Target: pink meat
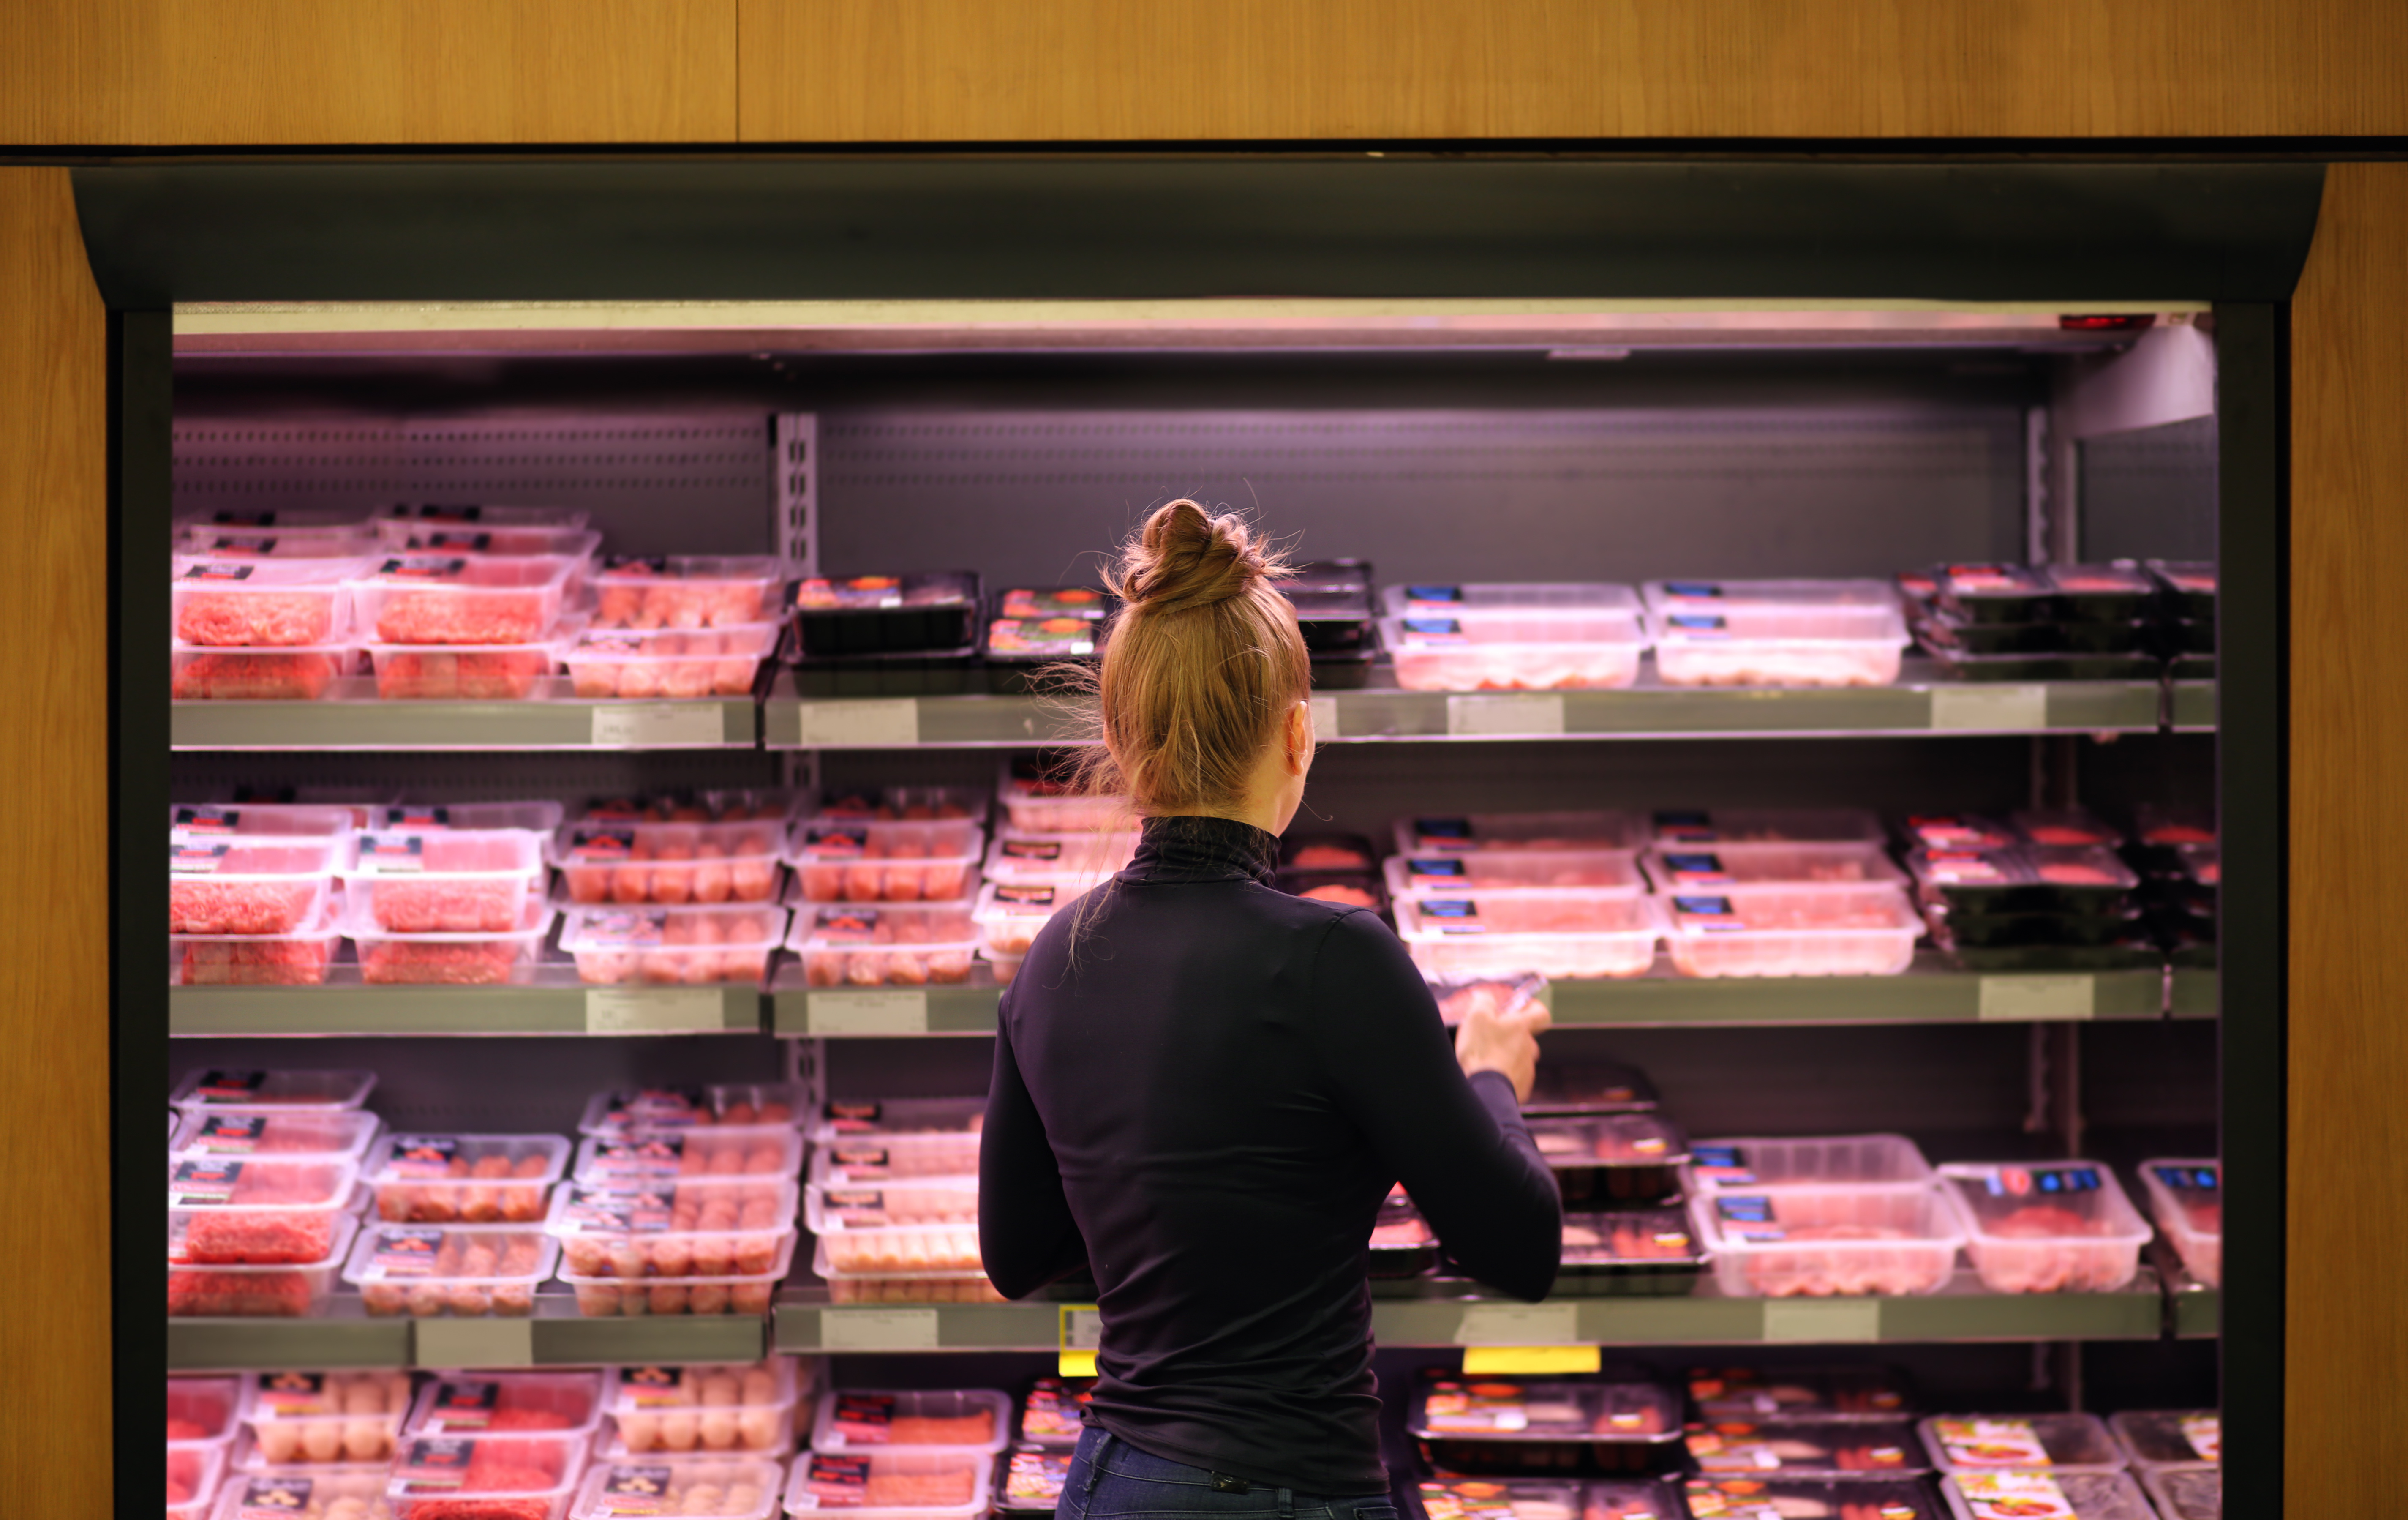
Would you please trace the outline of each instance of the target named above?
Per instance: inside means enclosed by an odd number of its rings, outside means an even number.
[[[331,940],[266,939],[255,943],[222,940],[200,941],[185,944],[179,966],[181,982],[187,985],[313,985],[324,982],[331,954]]]
[[[385,699],[521,700],[531,695],[538,681],[550,672],[552,662],[547,654],[531,650],[504,652],[441,653],[418,652],[382,655],[375,662],[379,696]]]
[[[362,980],[372,984],[422,984],[490,985],[508,982],[518,953],[515,941],[434,941],[378,940],[362,945]]]
[[[190,593],[181,605],[177,618],[177,636],[189,643],[212,646],[300,646],[324,643],[331,630],[333,597],[329,591]]]
[[[326,654],[211,654],[186,659],[175,669],[170,695],[177,700],[312,700],[321,696],[339,672],[339,657]]]
[[[205,878],[170,880],[170,933],[185,935],[283,935],[296,931],[316,905],[320,883],[313,880],[257,882],[222,882]]]
[[[385,642],[399,644],[509,644],[528,642],[543,635],[544,595],[533,592],[517,595],[488,593],[470,594],[435,589],[400,592],[385,599],[378,617],[378,636]]]

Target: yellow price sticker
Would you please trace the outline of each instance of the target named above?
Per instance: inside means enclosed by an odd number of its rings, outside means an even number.
[[[1557,1345],[1530,1347],[1470,1346],[1464,1349],[1463,1371],[1469,1375],[1527,1375],[1594,1373],[1601,1369],[1601,1347],[1595,1345]]]
[[[1096,1376],[1096,1352],[1100,1344],[1102,1329],[1099,1308],[1096,1305],[1065,1304],[1059,1306],[1057,1374],[1063,1378]]]

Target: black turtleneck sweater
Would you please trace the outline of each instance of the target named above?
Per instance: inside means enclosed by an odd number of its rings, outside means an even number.
[[[1307,1494],[1360,1497],[1388,1488],[1378,1448],[1365,1255],[1374,1213],[1399,1179],[1455,1258],[1479,1279],[1527,1299],[1549,1291],[1560,1255],[1561,1203],[1502,1075],[1462,1075],[1430,993],[1393,933],[1372,912],[1289,896],[1269,886],[1276,840],[1242,823],[1193,817],[1146,821],[1140,851],[1080,923],[1077,904],[1057,913],[1037,939],[1002,1003],[982,1152],[981,1233],[986,1274],[1016,1298],[1088,1263],[1098,1285],[1103,1334],[1092,1413],[1108,1430],[1151,1455]]]

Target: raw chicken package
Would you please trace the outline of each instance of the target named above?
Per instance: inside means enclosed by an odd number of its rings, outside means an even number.
[[[781,613],[779,593],[786,575],[780,561],[767,556],[690,556],[609,557],[589,580],[596,597],[593,624],[597,628],[643,630],[712,628],[776,622]]]
[[[2222,1520],[2221,1470],[2215,1466],[2147,1470],[2140,1479],[2162,1520]]]
[[[1422,1276],[1437,1267],[1440,1257],[1440,1245],[1434,1233],[1399,1183],[1383,1202],[1374,1219],[1367,1250],[1367,1276],[1375,1281],[1399,1280]]]
[[[820,1258],[826,1269],[840,1274],[910,1274],[931,1270],[943,1272],[977,1270],[982,1266],[976,1221],[946,1224],[931,1223],[888,1226],[853,1226],[840,1214],[823,1216],[823,1227],[818,1231]]]
[[[338,860],[349,840],[336,836],[241,837],[171,829],[169,835],[169,934],[190,936],[291,936],[316,923],[326,911]]]
[[[779,1462],[752,1457],[705,1455],[598,1463],[588,1470],[569,1512],[569,1520],[617,1520],[621,1517],[650,1517],[653,1520],[769,1520],[779,1513],[785,1471]]]
[[[875,1185],[896,1180],[940,1177],[974,1179],[979,1169],[980,1136],[974,1132],[868,1135],[824,1140],[813,1148],[809,1176],[811,1182],[835,1186]]]
[[[545,1370],[456,1373],[438,1377],[421,1389],[404,1424],[404,1435],[586,1433],[595,1429],[601,1418],[602,1382],[595,1370]]]
[[[1532,973],[1552,978],[1626,978],[1642,974],[1652,966],[1662,920],[1653,898],[1564,890],[1517,892],[1499,896],[1412,896],[1395,902],[1398,936],[1426,977],[1456,978]]]
[[[1908,968],[1924,925],[1901,888],[1888,883],[1826,882],[1808,885],[1725,885],[1670,896],[1667,940],[1674,968],[1684,975],[1700,977],[1880,976],[1900,974]]]
[[[1875,1134],[1778,1139],[1722,1139],[1696,1141],[1691,1148],[1691,1177],[1704,1190],[1757,1192],[1796,1185],[1895,1186],[1928,1190],[1934,1173],[1916,1145],[1905,1136]]]
[[[1137,825],[1124,796],[1089,794],[1080,789],[1072,767],[1063,762],[1020,755],[1004,761],[996,796],[1011,829],[1031,834],[1069,834],[1103,831],[1133,832]]]
[[[1683,1209],[1670,1206],[1592,1212],[1568,1211],[1564,1219],[1557,1292],[1647,1296],[1678,1296],[1693,1291],[1709,1260]]]
[[[1074,896],[1094,888],[1132,862],[1141,839],[1137,831],[1031,834],[1006,827],[987,849],[983,873],[988,881],[1016,885],[1054,885]]]
[[[168,1245],[167,1312],[170,1317],[305,1318],[324,1315],[346,1251],[350,1248],[358,1221],[347,1212],[336,1215],[326,1239],[326,1255],[316,1261],[287,1265],[195,1264],[184,1250],[194,1215],[171,1216]]]
[[[535,1224],[545,1216],[550,1186],[563,1177],[571,1147],[564,1138],[547,1135],[418,1134],[389,1136],[364,1169],[377,1218],[392,1224]]]
[[[174,565],[171,596],[174,638],[187,645],[201,647],[328,647],[351,629],[351,582],[366,566],[357,559],[233,560],[179,558]]]
[[[1798,1477],[1911,1476],[1931,1470],[1911,1419],[1841,1422],[1723,1417],[1691,1424],[1684,1438],[1688,1453],[1699,1472],[1711,1475],[1750,1474]]]
[[[1920,1482],[1873,1478],[1839,1479],[1729,1477],[1687,1479],[1684,1492],[1689,1520],[1797,1520],[1800,1517],[1826,1517],[1829,1520],[1948,1520],[1948,1513]]]
[[[1654,1470],[1661,1452],[1674,1449],[1682,1435],[1679,1398],[1663,1386],[1621,1372],[1556,1381],[1474,1380],[1449,1373],[1424,1373],[1409,1395],[1405,1426],[1425,1462],[1436,1470],[1465,1474],[1520,1475],[1611,1474]]]
[[[1948,1284],[1966,1233],[1948,1199],[1934,1186],[1914,1189],[1830,1185],[1751,1193],[1702,1193],[1690,1199],[1691,1220],[1713,1256],[1720,1289],[1731,1297],[1804,1297],[1931,1294]]]
[[[403,1439],[396,1450],[386,1490],[394,1520],[563,1520],[567,1503],[582,1475],[590,1437],[580,1434],[474,1435],[470,1436],[419,1435]]]
[[[1398,820],[1393,828],[1398,853],[1412,856],[1485,851],[1573,852],[1637,852],[1644,834],[1638,815],[1626,810],[1582,811],[1524,812],[1422,816]]]
[[[2121,1412],[2109,1415],[2109,1427],[2133,1466],[2144,1470],[2221,1463],[2221,1424],[2219,1412],[2213,1410]]]
[[[1622,1113],[1573,1119],[1533,1119],[1527,1124],[1534,1142],[1549,1167],[1567,1205],[1575,1207],[1677,1198],[1680,1192],[1679,1166],[1689,1158],[1686,1141],[1679,1127],[1657,1113]]]
[[[2014,1470],[2108,1472],[2122,1470],[2126,1460],[2105,1423],[2093,1414],[2072,1413],[1931,1416],[1922,1420],[1919,1428],[1932,1463],[1946,1473]]]
[[[2058,1473],[2035,1471],[1952,1474],[1941,1480],[1942,1493],[1957,1520],[2158,1520],[2137,1484],[2126,1473]]]
[[[1969,1226],[1968,1253],[1985,1287],[1998,1293],[2110,1292],[2129,1283],[2137,1272],[2139,1253],[2153,1232],[2125,1196],[2112,1170],[2095,1161],[2074,1161],[2024,1164],[1961,1163],[1939,1169]]]
[[[631,1131],[676,1127],[692,1127],[778,1126],[799,1128],[808,1117],[806,1091],[796,1083],[725,1083],[693,1089],[662,1087],[618,1089],[595,1094],[589,1101],[579,1124],[581,1136],[623,1135]]]
[[[1577,888],[1595,893],[1635,896],[1647,889],[1631,853],[1626,851],[1474,850],[1388,856],[1383,867],[1385,884],[1391,896],[1478,894],[1488,896],[1524,892]]]
[[[1014,884],[988,882],[982,889],[971,916],[978,931],[982,949],[993,956],[1024,957],[1036,936],[1059,910],[1078,896],[1067,886],[1044,884]]]
[[[207,1068],[189,1072],[169,1095],[170,1106],[195,1111],[266,1108],[297,1114],[336,1112],[361,1109],[379,1080],[375,1072],[363,1070],[247,1069]]]
[[[975,624],[981,601],[981,578],[972,571],[927,571],[838,578],[812,577],[801,581],[795,596],[795,620],[802,653],[810,658],[960,650],[977,643]]]
[[[892,1181],[866,1187],[811,1183],[805,1188],[805,1222],[814,1234],[930,1225],[976,1225],[979,1196],[975,1177],[958,1177]]]
[[[1434,1476],[1422,1479],[1415,1492],[1424,1520],[1583,1520],[1583,1491],[1580,1483],[1537,1480],[1505,1481],[1484,1478],[1450,1478]],[[1657,1513],[1656,1520],[1668,1520],[1675,1513],[1668,1508]]]
[[[801,1134],[787,1126],[744,1127],[632,1129],[618,1135],[587,1137],[579,1147],[574,1174],[577,1182],[608,1185],[647,1184],[684,1177],[793,1177],[800,1172],[804,1145]]]
[[[743,788],[695,790],[680,788],[667,791],[592,798],[575,812],[572,821],[591,824],[618,823],[731,824],[757,822],[780,824],[810,809],[814,797],[810,792],[773,788]]]
[[[356,671],[357,651],[349,643],[282,649],[214,650],[179,644],[171,645],[171,699],[177,701],[307,701],[326,698],[333,691],[337,681]]]
[[[242,1417],[253,1439],[237,1462],[248,1470],[387,1462],[413,1395],[412,1380],[407,1371],[263,1371],[246,1374]]]
[[[775,649],[781,628],[772,623],[685,629],[588,628],[562,648],[559,658],[566,667],[574,695],[588,699],[682,699],[750,695],[760,666]]]
[[[955,984],[969,981],[980,934],[967,900],[949,903],[902,903],[807,906],[798,916],[785,946],[800,957],[807,985],[817,987]]]
[[[1903,886],[1908,879],[1879,844],[1870,842],[1828,842],[1825,843],[1734,843],[1691,846],[1658,846],[1642,857],[1646,874],[1655,890],[1668,895],[1732,885],[1804,887],[1872,883]]]
[[[760,983],[766,975],[768,958],[786,934],[787,911],[772,904],[672,907],[580,908],[568,911],[561,935],[560,948],[574,958],[580,982],[590,984],[702,985],[725,982]]]
[[[580,823],[565,827],[554,837],[553,853],[567,902],[576,905],[769,902],[776,895],[782,847],[782,826],[773,819],[724,824]]]
[[[340,870],[353,910],[374,926],[392,933],[508,933],[520,929],[529,896],[538,892],[545,877],[544,836],[530,829],[446,829],[419,832],[372,831],[351,839]]]
[[[604,1370],[605,1398],[611,1426],[596,1455],[609,1458],[702,1453],[759,1453],[781,1459],[794,1443],[798,1385],[794,1358],[778,1356],[754,1364],[715,1364],[682,1366],[620,1366]]]
[[[1876,814],[1861,809],[1658,809],[1650,819],[1653,844],[1658,851],[1685,850],[1730,845],[1820,845],[1881,842],[1885,836]]]
[[[978,1266],[942,1265],[899,1262],[887,1269],[847,1271],[838,1269],[831,1258],[829,1240],[822,1239],[815,1250],[811,1270],[826,1283],[830,1302],[838,1304],[999,1303],[1005,1300]],[[970,1246],[975,1246],[975,1227],[964,1232]]]
[[[813,1451],[824,1454],[856,1451],[932,1448],[991,1455],[1003,1449],[1010,1440],[1011,1401],[1006,1394],[987,1389],[893,1390],[832,1388],[821,1397],[810,1439]]]
[[[1390,654],[1398,686],[1410,691],[1528,691],[1621,688],[1635,684],[1646,641],[1638,620],[1619,611],[1466,610],[1383,619],[1379,625],[1382,644]]]
[[[530,896],[519,903],[516,922],[506,930],[388,933],[355,905],[344,922],[342,930],[354,943],[363,981],[369,984],[436,985],[495,985],[530,981],[557,914],[538,898]]]
[[[986,1454],[915,1450],[805,1454],[795,1461],[784,1495],[784,1512],[791,1516],[838,1512],[853,1520],[973,1520],[990,1505],[994,1460]]]
[[[359,1169],[351,1161],[333,1158],[229,1157],[185,1155],[168,1161],[167,1196],[171,1234],[177,1236],[176,1260],[194,1265],[300,1265],[324,1262],[333,1255],[337,1224],[347,1219]]]
[[[583,559],[566,555],[481,556],[429,553],[393,555],[367,566],[351,587],[358,617],[380,643],[392,646],[531,645],[545,638],[561,620],[573,578],[583,570]]]
[[[1646,627],[1655,648],[1658,679],[1668,686],[1831,687],[1890,684],[1897,680],[1904,651],[1912,641],[1893,596],[1882,603],[1734,601],[1709,605],[1688,600],[1651,611]]]
[[[558,1261],[557,1245],[537,1226],[376,1225],[363,1230],[351,1250],[342,1277],[359,1289],[363,1307],[369,1316],[526,1317],[533,1314],[538,1285],[551,1275]]]
[[[381,1131],[381,1119],[364,1110],[288,1112],[270,1107],[248,1108],[216,1107],[184,1115],[170,1144],[171,1153],[222,1156],[265,1156],[362,1161]]]
[[[1075,1446],[1084,1428],[1083,1412],[1091,1402],[1096,1379],[1043,1376],[1034,1379],[1021,1400],[1016,1439],[1024,1442],[1067,1451]]]
[[[787,857],[803,900],[810,903],[949,901],[964,897],[974,886],[985,837],[979,824],[966,819],[917,822],[879,822],[820,817],[803,825]]]
[[[2210,1287],[2220,1285],[2220,1245],[2221,1228],[2220,1164],[2213,1158],[2172,1159],[2157,1157],[2141,1162],[2140,1172],[2155,1220],[2179,1255],[2186,1272]]]
[[[796,1183],[791,1179],[687,1179],[654,1187],[610,1187],[572,1183],[557,1187],[545,1228],[563,1244],[562,1280],[576,1289],[580,1313],[591,1316],[684,1313],[764,1313],[777,1281],[784,1276],[794,1249]]]
[[[1914,1396],[1903,1374],[1889,1369],[1856,1366],[1757,1368],[1740,1367],[1695,1369],[1689,1373],[1689,1395],[1703,1419],[1778,1418],[1791,1423],[1884,1420],[1916,1412]]]
[[[797,1237],[791,1229],[779,1238],[776,1251],[763,1270],[756,1272],[695,1273],[673,1278],[629,1279],[614,1276],[590,1277],[563,1269],[558,1276],[573,1292],[581,1317],[767,1315],[774,1294],[791,1268]]]

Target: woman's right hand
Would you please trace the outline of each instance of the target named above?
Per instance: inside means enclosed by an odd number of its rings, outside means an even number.
[[[1527,1100],[1534,1082],[1538,1052],[1537,1035],[1551,1025],[1552,1016],[1544,1005],[1532,1001],[1512,1011],[1500,1011],[1490,998],[1469,999],[1456,1029],[1455,1049],[1458,1062],[1467,1077],[1480,1070],[1495,1070],[1506,1076],[1512,1085],[1518,1102]]]

